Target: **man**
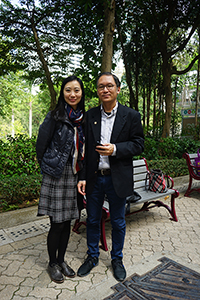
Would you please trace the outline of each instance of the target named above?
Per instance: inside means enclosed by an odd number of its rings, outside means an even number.
[[[87,112],[85,129],[86,147],[85,167],[80,174],[78,185],[78,191],[83,195],[87,195],[87,236],[88,256],[77,272],[78,276],[85,276],[90,273],[91,269],[98,264],[101,214],[105,193],[109,202],[109,207],[112,229],[112,248],[111,253],[112,265],[114,276],[119,282],[126,278],[126,271],[122,262],[123,255],[122,253],[124,242],[126,225],[125,220],[125,211],[126,197],[131,195],[133,191],[133,175],[132,160],[133,156],[141,154],[144,148],[144,139],[140,116],[140,114],[134,110],[118,103],[117,96],[120,91],[120,82],[118,78],[110,73],[106,72],[101,74],[97,80],[97,93],[101,102],[100,106],[93,108]]]

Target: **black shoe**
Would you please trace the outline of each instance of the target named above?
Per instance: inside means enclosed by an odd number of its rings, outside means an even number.
[[[61,269],[58,264],[52,264],[52,266],[48,265],[48,270],[51,280],[57,283],[62,283],[64,282],[64,278],[61,272]]]
[[[66,262],[64,262],[60,264],[59,265],[61,269],[61,272],[66,276],[71,278],[75,277],[76,274],[75,273],[73,269],[69,266],[68,266]]]
[[[89,255],[88,256],[85,261],[80,267],[78,270],[77,275],[81,277],[88,275],[93,268],[97,265],[98,265],[98,259],[97,257],[93,257]]]
[[[115,279],[119,281],[123,281],[126,277],[126,271],[123,265],[122,260],[123,259],[113,259],[111,263],[112,263],[112,266]]]

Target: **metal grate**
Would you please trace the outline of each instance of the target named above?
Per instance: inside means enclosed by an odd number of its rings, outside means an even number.
[[[0,246],[17,241],[19,241],[24,239],[42,234],[45,232],[49,230],[49,219],[47,218],[45,219],[44,219],[33,222],[26,223],[24,224],[9,228],[0,230]]]
[[[192,300],[200,300],[200,274],[176,262],[165,257],[159,259],[162,263],[154,269],[146,274],[142,276],[134,275],[130,277],[122,283],[118,284],[111,288],[116,292],[114,294],[104,299],[105,300],[136,300],[134,299],[141,300],[185,300],[183,299]]]

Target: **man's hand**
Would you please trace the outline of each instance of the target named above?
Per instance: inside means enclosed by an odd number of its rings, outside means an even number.
[[[114,150],[114,145],[110,143],[106,143],[108,144],[104,144],[101,146],[96,146],[96,150],[100,155],[104,156],[108,156],[112,155],[112,154]]]
[[[86,185],[86,181],[84,180],[80,181],[79,181],[77,185],[78,189],[78,192],[84,196],[86,195],[85,190]]]

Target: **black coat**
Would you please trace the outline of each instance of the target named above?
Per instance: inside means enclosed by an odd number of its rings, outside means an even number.
[[[51,116],[51,112],[49,112],[41,125],[40,124],[39,132],[36,144],[36,148],[37,158],[39,163],[41,167],[42,172],[46,173],[56,178],[60,177],[63,171],[67,161],[71,155],[72,147],[74,139],[74,130],[73,126],[68,119],[67,113],[63,118],[59,118],[56,120]]]
[[[133,190],[133,171],[132,162],[133,156],[136,156],[142,153],[144,149],[144,138],[140,115],[139,112],[118,103],[118,108],[111,136],[111,140],[110,142],[116,145],[116,156],[109,156],[112,179],[115,191],[119,197],[126,197],[132,194]],[[81,180],[86,179],[86,193],[91,194],[97,178],[97,173],[99,161],[99,155],[95,149],[95,143],[100,140],[101,126],[101,115],[100,106],[99,106],[88,111],[86,115],[86,129],[85,133],[86,139],[86,146],[85,150],[86,152],[84,169],[80,172],[79,179]]]

